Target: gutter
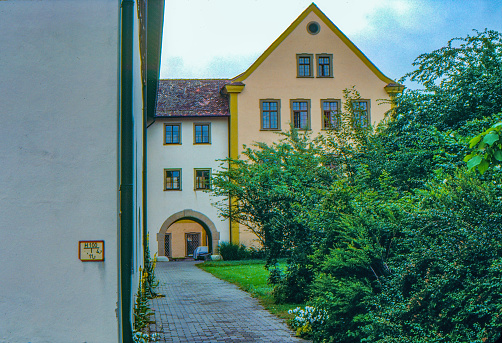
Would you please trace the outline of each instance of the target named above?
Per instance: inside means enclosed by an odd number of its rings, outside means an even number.
[[[131,282],[132,272],[133,238],[133,191],[134,157],[133,102],[133,46],[134,0],[122,0],[121,7],[121,39],[120,100],[120,193],[120,246],[119,250],[120,262],[119,276],[120,280],[120,316],[121,342],[126,343],[132,342],[132,312],[131,308],[132,298]]]

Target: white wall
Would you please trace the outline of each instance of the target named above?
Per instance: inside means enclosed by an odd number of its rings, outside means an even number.
[[[134,239],[133,248],[132,280],[131,289],[134,295],[137,291],[140,278],[139,270],[140,266],[143,267],[143,219],[144,215],[143,202],[143,133],[144,129],[143,106],[143,92],[141,69],[141,61],[139,37],[139,20],[136,11],[134,17],[134,25],[133,32],[135,32],[133,46],[134,50],[133,61],[133,77],[134,81],[133,88],[133,110],[134,132],[134,182],[133,197],[134,201],[133,228],[133,235]],[[131,299],[131,309],[134,309],[134,296]],[[136,3],[134,7],[137,12]]]
[[[83,1],[62,1],[0,1],[0,119],[0,159],[2,166],[0,173],[0,283],[0,342],[98,342],[116,342],[119,337],[115,310],[117,301],[118,157],[118,56],[119,0]],[[105,240],[105,262],[84,263],[78,260],[78,240]]]
[[[148,185],[147,198],[148,231],[150,235],[150,247],[152,255],[158,251],[157,235],[163,223],[172,215],[186,209],[190,209],[202,213],[212,221],[220,234],[220,241],[229,241],[229,222],[218,217],[217,210],[211,204],[216,199],[206,192],[194,190],[194,168],[211,168],[213,173],[218,170],[221,162],[216,160],[228,157],[228,118],[158,118],[155,123],[148,128],[147,133],[148,160],[147,171]],[[164,168],[182,168],[182,191],[164,191]],[[211,123],[211,145],[193,144],[194,122]],[[164,123],[181,123],[181,145],[164,145]]]

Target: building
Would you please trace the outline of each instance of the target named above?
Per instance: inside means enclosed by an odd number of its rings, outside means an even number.
[[[148,221],[150,236],[150,248],[152,252],[158,252],[159,256],[168,256],[173,258],[191,256],[198,245],[208,246],[211,251],[217,247],[219,241],[230,241],[228,220],[220,220],[216,209],[211,204],[211,195],[204,191],[209,187],[209,181],[212,173],[219,168],[220,160],[228,157],[228,120],[229,116],[228,101],[221,93],[222,88],[230,80],[160,80],[159,87],[157,110],[154,123],[147,129],[148,143]]]
[[[0,69],[2,75],[0,79],[0,158],[2,165],[0,176],[0,276],[0,342],[55,342],[131,342],[132,307],[139,277],[138,269],[143,264],[143,243],[146,236],[144,182],[146,123],[153,118],[159,70],[164,1],[95,0],[91,1],[0,1]]]
[[[157,121],[148,131],[149,153],[149,205],[148,212],[151,249],[164,256],[172,245],[182,246],[181,251],[190,252],[186,247],[192,242],[190,233],[200,232],[201,238],[207,225],[194,229],[184,219],[194,219],[185,214],[194,212],[211,219],[218,232],[213,235],[213,249],[216,244],[215,237],[219,235],[220,241],[232,241],[252,245],[256,244],[254,234],[235,223],[219,221],[214,208],[209,207],[207,194],[197,192],[197,170],[206,168],[208,176],[216,165],[210,160],[229,156],[236,159],[244,144],[249,146],[255,142],[271,143],[278,138],[276,132],[289,129],[291,123],[300,130],[310,130],[315,134],[327,130],[336,129],[338,114],[344,104],[343,90],[355,86],[361,96],[353,105],[363,125],[379,122],[390,109],[390,102],[379,105],[379,99],[391,100],[403,87],[384,75],[329,19],[316,5],[312,3],[245,72],[230,80],[166,80],[160,81],[167,86],[159,91],[159,107],[156,115]],[[192,141],[192,133],[197,134],[197,123],[207,126],[210,131],[210,145],[203,149],[196,141]],[[165,143],[174,137],[173,129],[181,132],[182,143]],[[201,84],[211,84],[210,93],[206,87],[196,88]],[[169,233],[179,232],[179,239],[174,239]],[[169,110],[165,110],[165,103],[170,103]],[[182,157],[190,155],[190,162]],[[174,184],[178,185],[174,193],[172,188]],[[227,143],[219,140],[228,137]],[[224,131],[228,122],[228,132]]]

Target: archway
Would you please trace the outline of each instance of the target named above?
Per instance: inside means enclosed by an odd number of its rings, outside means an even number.
[[[164,241],[166,233],[170,226],[176,222],[184,219],[188,219],[200,224],[205,231],[208,237],[208,248],[211,253],[217,253],[218,243],[220,235],[216,228],[214,224],[208,217],[201,213],[190,209],[188,209],[176,213],[167,218],[162,225],[159,232],[157,233],[158,249],[158,256],[165,256],[165,248]]]

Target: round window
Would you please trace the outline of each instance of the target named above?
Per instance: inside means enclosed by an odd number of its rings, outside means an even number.
[[[310,22],[307,26],[307,30],[310,34],[315,35],[319,33],[320,31],[320,27],[319,23],[312,21],[314,22]]]

